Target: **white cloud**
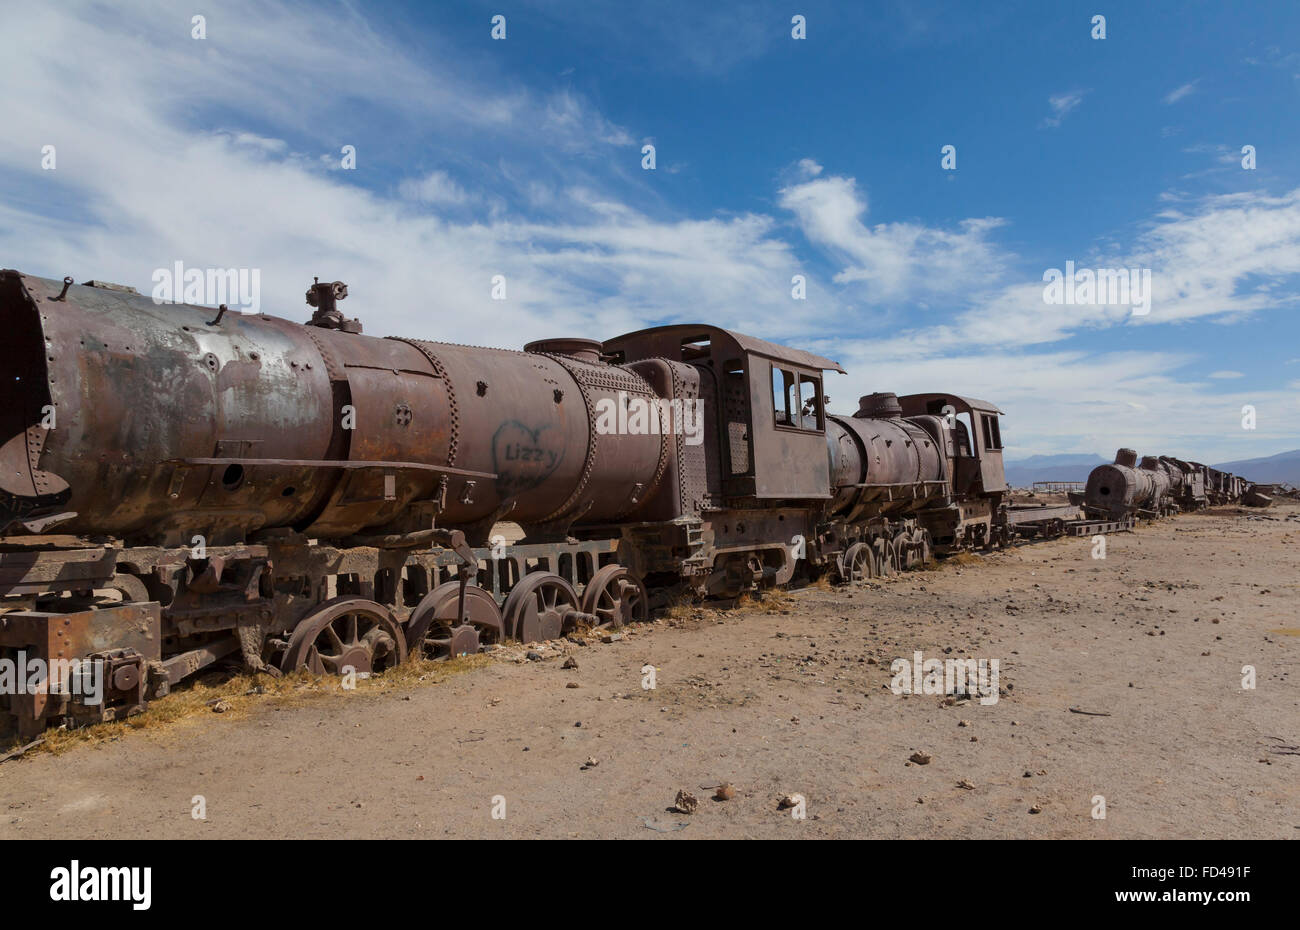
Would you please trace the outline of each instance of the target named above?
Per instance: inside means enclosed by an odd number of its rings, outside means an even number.
[[[1058,127],[1069,113],[1079,106],[1088,90],[1076,90],[1050,96],[1048,102],[1052,112],[1050,116],[1044,118],[1042,125],[1050,127]]]
[[[1195,91],[1198,81],[1193,81],[1182,85],[1169,93],[1163,99],[1164,104],[1173,104],[1185,98]]]
[[[583,99],[567,91],[563,91],[549,97],[545,102],[539,125],[542,134],[552,138],[553,143],[566,150],[589,150],[595,143],[617,146],[631,146],[634,140],[627,130],[611,123],[587,106]]]
[[[1001,275],[998,286],[976,294],[948,323],[916,331],[904,331],[889,341],[899,352],[944,351],[967,345],[1026,346],[1060,341],[1077,332],[1109,327],[1161,325],[1207,317],[1226,322],[1243,320],[1258,312],[1300,309],[1300,299],[1288,282],[1300,272],[1300,189],[1277,197],[1258,192],[1212,196],[1161,211],[1140,235],[1127,255],[1094,254],[1074,257],[1077,268],[1151,269],[1151,310],[1146,316],[1133,316],[1129,305],[1049,305],[1044,302],[1041,278],[1017,282],[1010,273]],[[995,252],[990,261],[996,268],[1010,262]],[[1063,269],[1067,255],[1056,266]]]
[[[707,318],[724,324],[751,325],[789,310],[789,278],[799,268],[788,246],[773,237],[772,218],[753,215],[701,220],[651,217],[584,179],[581,154],[626,144],[628,137],[577,95],[510,88],[504,80],[469,83],[466,68],[442,54],[419,64],[370,29],[345,7],[230,4],[208,15],[208,44],[190,38],[163,5],[146,2],[110,12],[96,6],[25,6],[11,11],[0,37],[0,76],[16,127],[0,138],[0,246],[6,264],[36,273],[116,280],[148,291],[152,270],[180,260],[191,266],[261,268],[264,307],[291,319],[307,313],[301,294],[313,274],[350,283],[349,313],[361,316],[367,332],[510,345],[556,333],[612,333],[643,327],[648,319]],[[387,155],[380,139],[415,137],[431,123],[466,134],[458,152],[487,137],[500,156],[466,171],[426,170],[392,185],[373,166]],[[210,129],[200,116],[205,106],[240,116],[250,127]],[[396,122],[385,135],[347,127],[381,109]],[[453,223],[430,213],[426,206],[473,206],[476,212]],[[357,145],[357,171],[338,170],[339,146],[350,139]],[[41,145],[57,144],[58,170],[40,171]],[[506,275],[508,301],[491,301],[491,278]],[[348,35],[347,54],[321,55],[341,35]],[[507,191],[531,210],[524,216],[507,204]],[[338,112],[330,103],[341,98],[361,106]]]
[[[279,155],[287,152],[288,146],[285,140],[260,136],[249,132],[236,131],[227,133],[217,133],[229,137],[236,146],[246,146],[269,155]]]
[[[1244,376],[1242,372],[1227,370],[1218,370],[1209,374],[1208,377],[1214,379],[1233,379],[1240,378]]]
[[[862,296],[869,301],[886,301],[905,296],[924,300],[964,293],[991,283],[1003,272],[1005,256],[988,241],[988,234],[1004,222],[992,217],[964,220],[950,231],[913,223],[885,223],[869,226],[862,221],[869,207],[854,178],[829,175],[781,189],[778,205],[794,213],[801,230],[808,240],[842,260],[846,265],[835,277],[836,283],[861,285]]]
[[[434,170],[422,178],[404,180],[399,186],[399,193],[406,198],[436,204],[463,204],[469,200],[469,196],[464,189],[452,179],[444,170]]]
[[[820,176],[823,170],[823,166],[819,164],[814,160],[810,158],[801,158],[797,164],[798,171],[806,178],[810,178]]]
[[[1297,308],[1295,290],[1280,287],[1289,276],[1300,274],[1300,188],[1279,196],[1252,191],[1206,197],[1181,208],[1168,208],[1161,212],[1140,239],[1129,263],[1154,269],[1152,311],[1143,323],[1159,323],[1209,316],[1240,316],[1267,309]]]

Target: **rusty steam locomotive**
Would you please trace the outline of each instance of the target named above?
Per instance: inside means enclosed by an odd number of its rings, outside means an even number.
[[[1097,466],[1089,475],[1084,491],[1078,500],[1089,515],[1104,519],[1151,518],[1244,500],[1255,505],[1268,504],[1269,498],[1254,491],[1247,479],[1195,462],[1190,462],[1167,456],[1146,456],[1139,460],[1135,450],[1123,448],[1117,451],[1114,463]]]
[[[472,653],[495,641],[551,639],[579,625],[598,627],[647,618],[653,600],[671,595],[727,596],[828,571],[845,581],[892,573],[956,548],[1001,545],[1015,529],[1005,497],[998,409],[988,403],[951,394],[868,395],[850,417],[828,413],[822,378],[843,368],[829,359],[708,325],[665,325],[604,341],[554,338],[514,351],[365,335],[337,306],[348,292],[341,282],[313,284],[306,296],[315,312],[307,323],[180,304],[161,305],[126,288],[45,279],[0,270],[0,314],[7,323],[0,408],[0,655],[100,663],[108,691],[94,707],[52,678],[48,689],[0,697],[10,726],[27,735],[57,720],[73,724],[128,715],[200,669],[229,658],[254,671],[376,672],[417,655],[439,658]],[[695,430],[676,428],[672,414],[696,410]],[[503,523],[523,533],[507,544]]]

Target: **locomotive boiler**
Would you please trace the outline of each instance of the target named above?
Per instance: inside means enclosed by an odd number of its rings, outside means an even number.
[[[1090,473],[1084,493],[1087,510],[1108,517],[1119,517],[1141,512],[1157,513],[1169,491],[1169,477],[1162,468],[1157,468],[1155,458],[1144,458],[1140,468],[1136,451],[1127,448],[1118,450],[1114,463],[1098,466]]]
[[[655,476],[661,437],[626,435],[603,457],[585,454],[595,443],[588,407],[602,396],[650,394],[644,380],[573,355],[440,346],[418,340],[378,339],[318,324],[306,326],[266,315],[221,314],[185,305],[159,305],[118,291],[80,288],[70,295],[27,294],[12,275],[0,282],[12,336],[2,349],[5,380],[1,534],[18,525],[69,534],[115,536],[132,545],[188,546],[194,533],[217,545],[241,542],[260,530],[293,529],[313,538],[341,538],[365,532],[400,533],[430,526],[434,501],[444,524],[471,527],[503,514],[539,534],[578,517],[600,522],[632,510]],[[332,310],[333,295],[316,295],[312,296]]]

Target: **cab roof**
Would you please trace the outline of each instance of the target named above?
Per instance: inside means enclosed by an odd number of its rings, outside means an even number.
[[[731,348],[738,353],[751,354],[774,360],[787,362],[793,366],[846,373],[839,363],[814,353],[781,345],[720,327],[707,324],[674,324],[665,326],[653,327],[618,336],[603,343],[603,352],[622,351],[629,361],[653,357],[677,357],[684,346],[707,339],[712,347]]]

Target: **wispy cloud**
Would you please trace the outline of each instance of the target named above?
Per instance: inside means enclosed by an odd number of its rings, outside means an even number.
[[[1199,81],[1193,81],[1182,85],[1169,93],[1163,98],[1163,102],[1168,105],[1180,101],[1194,92]]]
[[[823,166],[819,164],[814,160],[810,158],[802,158],[797,163],[796,168],[801,175],[806,178],[812,178],[821,175],[823,171]]]
[[[1043,120],[1041,125],[1049,127],[1059,127],[1067,115],[1079,106],[1088,92],[1087,90],[1076,90],[1060,94],[1050,96],[1048,102],[1051,109],[1051,114]]]
[[[993,283],[1003,271],[1006,256],[989,242],[989,234],[1004,222],[994,217],[966,219],[950,230],[912,222],[881,223],[869,227],[863,219],[868,212],[867,198],[853,177],[820,176],[822,168],[814,163],[813,179],[781,189],[778,205],[794,213],[801,230],[810,242],[840,259],[844,266],[833,278],[837,283],[860,285],[860,296],[871,303],[906,297],[922,301],[968,293]],[[804,158],[800,166],[811,162]]]
[[[1122,253],[1092,251],[1060,259],[1059,268],[1071,257],[1078,267],[1151,269],[1150,314],[1135,317],[1129,305],[1103,304],[1047,305],[1041,271],[1025,274],[1021,262],[990,237],[1001,222],[995,219],[965,220],[952,231],[899,223],[865,226],[859,217],[867,207],[852,178],[826,177],[782,191],[781,204],[795,210],[805,235],[837,258],[843,267],[835,278],[849,293],[867,300],[923,301],[945,294],[954,313],[937,325],[905,329],[881,341],[902,358],[952,350],[964,346],[1032,346],[1062,341],[1076,333],[1110,327],[1162,325],[1201,318],[1241,321],[1256,313],[1300,309],[1300,298],[1287,283],[1300,273],[1300,188],[1282,196],[1253,192],[1188,199],[1171,194],[1166,206],[1134,234],[1132,245]]]
[[[418,179],[404,179],[399,186],[401,197],[433,204],[459,205],[466,203],[471,196],[443,170],[435,170]]]

